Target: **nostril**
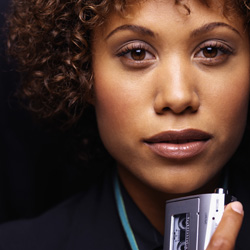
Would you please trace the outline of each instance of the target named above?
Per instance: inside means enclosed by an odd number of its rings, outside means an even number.
[[[170,111],[171,111],[177,114],[178,112],[178,114],[182,114],[188,112],[193,113],[197,112],[197,109],[191,106],[190,106],[186,107],[187,108],[181,110],[175,109],[173,109],[169,107],[164,107],[160,113],[164,113]]]
[[[164,106],[163,111],[169,111],[171,109],[169,107],[165,107]]]
[[[178,88],[175,85],[175,88],[171,88],[164,91],[163,90],[158,92],[157,93],[154,100],[154,108],[156,113],[159,114],[163,114],[171,112],[175,114],[194,113],[198,111],[200,104],[200,99],[198,94],[195,90],[190,87],[186,87],[186,89],[181,88],[183,89]]]

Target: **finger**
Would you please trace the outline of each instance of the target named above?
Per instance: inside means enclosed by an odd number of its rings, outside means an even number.
[[[233,250],[234,248],[237,237],[243,220],[244,213],[242,204],[240,202],[236,201],[231,203],[226,206],[223,216],[217,228],[214,233],[206,250]]]

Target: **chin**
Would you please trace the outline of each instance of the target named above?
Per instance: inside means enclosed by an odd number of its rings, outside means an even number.
[[[185,196],[194,194],[207,193],[213,193],[216,187],[217,189],[218,185],[218,182],[219,178],[215,177],[209,180],[207,178],[205,179],[200,178],[202,177],[196,178],[183,178],[181,182],[180,179],[176,182],[171,182],[164,180],[161,187],[160,186],[160,191],[166,194],[169,194],[177,196]],[[167,187],[166,183],[168,183]]]

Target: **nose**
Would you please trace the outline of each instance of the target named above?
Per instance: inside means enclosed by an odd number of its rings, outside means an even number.
[[[176,114],[181,114],[187,112],[196,112],[200,106],[200,102],[197,85],[196,86],[197,79],[195,79],[195,75],[191,66],[186,62],[182,60],[176,60],[176,63],[172,60],[171,64],[169,63],[158,72],[157,83],[157,91],[154,102],[154,109],[157,114],[163,114],[167,112],[172,112]]]

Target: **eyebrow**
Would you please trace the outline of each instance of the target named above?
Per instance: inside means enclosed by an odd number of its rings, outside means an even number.
[[[206,33],[215,29],[216,28],[220,27],[224,27],[228,28],[233,31],[241,37],[240,32],[236,29],[230,25],[222,22],[213,22],[204,25],[192,31],[190,37],[196,37],[202,34]],[[143,35],[148,35],[152,37],[155,37],[155,33],[151,30],[145,27],[136,25],[130,25],[126,24],[118,27],[112,31],[106,36],[105,40],[109,39],[110,37],[119,31],[126,30],[130,30],[134,32],[139,33]]]
[[[128,25],[123,25],[118,27],[109,33],[105,39],[106,40],[108,39],[117,32],[123,30],[130,30],[134,32],[139,33],[143,35],[148,35],[152,37],[155,37],[155,33],[149,29],[142,26],[134,25],[130,25],[126,24]]]
[[[208,32],[213,30],[218,27],[224,27],[228,28],[236,33],[241,37],[240,32],[236,29],[230,25],[222,22],[211,22],[213,23],[209,23],[202,26],[197,29],[196,29],[191,33],[191,37],[196,37],[200,35]]]

